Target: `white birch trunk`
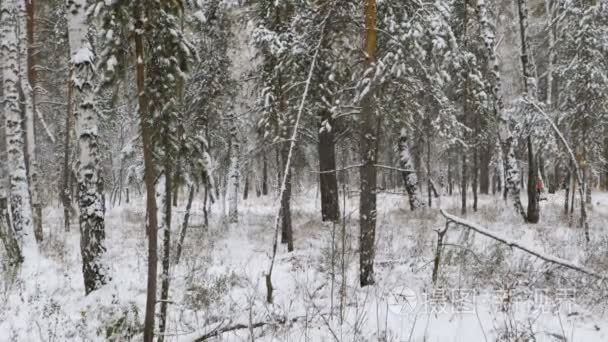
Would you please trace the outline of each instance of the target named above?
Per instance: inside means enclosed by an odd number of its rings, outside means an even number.
[[[19,57],[20,46],[27,46],[26,41],[19,42],[19,31],[25,31],[25,23],[20,16],[24,9],[24,3],[19,0],[4,0],[0,14],[1,36],[2,42],[0,60],[2,64],[2,69],[4,104],[3,109],[5,119],[8,175],[9,179],[9,200],[12,228],[21,247],[23,256],[26,260],[37,257],[38,253],[33,231],[32,212],[25,161],[21,106],[19,96],[19,86],[21,71],[25,66],[21,65]]]
[[[100,170],[99,161],[100,155],[98,145],[98,119],[96,111],[95,76],[94,62],[95,56],[87,36],[88,26],[86,14],[86,0],[67,0],[68,26],[69,42],[71,54],[72,80],[75,92],[75,120],[79,154],[77,174],[78,182],[78,200],[80,212],[79,218],[81,238],[81,252],[83,260],[83,273],[85,285],[85,290],[87,294],[105,284],[107,271],[101,259],[105,251],[104,241],[105,237],[105,207],[103,191],[103,180]]]
[[[506,175],[506,187],[515,207],[516,211],[526,219],[526,214],[521,203],[520,192],[520,176],[514,150],[515,139],[509,127],[509,122],[503,110],[503,101],[500,93],[501,81],[498,61],[495,50],[495,34],[489,21],[485,0],[477,0],[478,12],[482,36],[492,69],[493,75],[492,93],[496,118],[499,124],[499,137],[503,146],[504,160]]]
[[[238,194],[240,179],[239,165],[240,145],[238,138],[238,134],[237,119],[235,114],[231,114],[229,118],[231,123],[230,152],[230,162],[228,174],[227,184],[228,216],[229,222],[234,223],[238,222]]]

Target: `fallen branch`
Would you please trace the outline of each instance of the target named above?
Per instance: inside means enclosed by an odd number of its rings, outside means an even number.
[[[268,324],[272,324],[274,322],[258,322],[251,325],[245,324],[238,324],[215,329],[210,332],[205,334],[200,337],[193,340],[193,342],[198,342],[205,341],[214,337],[216,337],[224,333],[234,331],[253,328],[258,328]]]
[[[205,341],[212,338],[217,337],[225,333],[239,330],[260,328],[266,325],[273,325],[278,324],[283,325],[287,323],[295,323],[300,317],[295,317],[289,320],[283,318],[273,321],[264,321],[258,322],[251,324],[246,324],[240,323],[230,326],[218,327],[203,335],[195,339],[191,342],[200,342]]]
[[[555,264],[575,271],[580,272],[599,279],[603,281],[606,277],[592,270],[560,258],[537,251],[518,242],[502,236],[500,234],[491,231],[474,223],[447,213],[442,209],[440,209],[441,214],[450,222],[452,222],[470,229],[480,234],[505,244],[512,248],[516,248],[539,258],[547,262]]]

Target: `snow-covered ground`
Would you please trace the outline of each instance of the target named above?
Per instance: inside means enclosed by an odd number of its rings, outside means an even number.
[[[471,232],[452,226],[447,232],[437,284],[433,286],[431,278],[437,241],[436,230],[446,225],[437,208],[411,213],[405,197],[387,194],[379,195],[376,265],[376,285],[361,289],[358,285],[358,244],[357,197],[347,198],[344,212],[347,218],[344,226],[321,223],[316,189],[296,194],[292,205],[295,237],[295,252],[289,253],[281,245],[273,273],[274,305],[267,304],[264,275],[268,269],[273,235],[272,222],[275,212],[272,198],[251,198],[240,203],[240,223],[228,225],[218,218],[219,208],[213,207],[209,230],[202,228],[202,201],[196,201],[181,263],[172,269],[168,341],[190,341],[214,330],[243,324],[245,328],[221,334],[221,341],[250,341],[252,333],[257,341],[575,341],[587,342],[608,340],[608,320],[605,316],[606,300],[605,284],[595,279],[555,266]],[[144,229],[144,208],[141,199],[107,210],[107,263],[111,266],[112,282],[85,298],[81,270],[78,227],[74,224],[70,232],[63,232],[61,212],[57,207],[45,210],[45,240],[32,279],[23,279],[4,266],[0,278],[0,341],[118,341],[139,340],[144,317],[146,278],[146,239]],[[499,197],[481,196],[478,212],[466,215],[467,219],[542,251],[586,266],[600,273],[608,269],[608,193],[595,193],[590,218],[592,242],[587,246],[581,229],[563,213],[563,194],[559,193],[542,202],[542,219],[539,225],[525,225]],[[441,198],[441,207],[459,216],[459,196]],[[174,216],[176,230],[183,218],[183,207],[178,207]],[[255,328],[246,328],[252,323],[267,323]]]

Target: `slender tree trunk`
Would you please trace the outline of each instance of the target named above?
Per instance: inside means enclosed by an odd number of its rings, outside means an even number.
[[[228,218],[229,222],[234,223],[238,222],[238,194],[240,182],[239,159],[240,161],[240,144],[238,134],[237,118],[235,113],[231,113],[229,116],[229,121],[231,122],[230,133],[229,167],[227,185],[228,205],[229,203]]]
[[[569,202],[569,194],[571,187],[571,169],[568,169],[566,176],[564,180],[564,187],[565,191],[564,202],[564,214],[566,215],[568,214]]]
[[[449,196],[452,196],[453,194],[453,177],[452,162],[451,153],[448,152],[448,192]]]
[[[481,153],[479,157],[480,166],[479,169],[479,193],[487,195],[490,193],[490,171],[491,151],[488,145],[481,149]]]
[[[184,243],[188,227],[191,211],[193,201],[195,192],[195,186],[191,184],[188,188],[188,200],[186,206],[182,228],[180,234],[179,240],[176,251],[175,264],[179,264],[181,257]]]
[[[372,89],[361,98],[361,107],[360,116],[361,120],[360,135],[360,151],[362,162],[360,169],[360,206],[359,210],[360,232],[360,283],[361,287],[374,284],[375,235],[376,225],[376,171],[375,167],[377,152],[376,108]],[[376,59],[376,0],[365,0],[365,39],[364,48],[367,67],[374,68]]]
[[[162,204],[164,205],[163,226],[163,246],[162,259],[161,286],[160,303],[159,326],[158,342],[162,342],[164,340],[164,336],[167,327],[166,323],[167,319],[170,279],[170,268],[171,262],[170,258],[171,250],[171,237],[172,203],[172,182],[174,178],[170,157],[166,156],[165,158],[164,195]]]
[[[250,178],[249,171],[246,171],[244,186],[243,193],[243,200],[247,200],[249,195],[250,182]]]
[[[70,153],[71,135],[72,125],[71,121],[73,113],[72,98],[73,91],[72,80],[72,70],[70,70],[68,85],[67,100],[67,108],[65,124],[64,150],[64,154],[62,176],[62,202],[64,214],[64,229],[66,232],[70,230],[71,195],[71,184],[70,175],[71,177],[70,159],[71,151]]]
[[[8,204],[8,195],[9,181],[5,156],[7,155],[7,141],[3,124],[2,130],[0,130],[0,215],[0,239],[4,246],[9,265],[15,266],[23,262],[23,257],[21,252],[21,248],[13,230],[10,219]],[[0,98],[3,98],[3,87],[0,87]],[[0,57],[4,58],[4,52],[0,49]],[[0,36],[4,34],[4,32],[0,30]],[[0,73],[4,73],[4,69],[0,69]],[[0,29],[2,30],[5,28],[0,25]],[[0,12],[0,20],[2,16]],[[0,67],[4,67],[0,63]]]
[[[461,214],[465,215],[467,211],[467,194],[468,184],[467,155],[468,151],[466,146],[461,146]],[[469,70],[466,70],[462,100],[463,102],[462,124],[467,127],[468,125],[470,113],[469,102],[469,91],[470,83]],[[467,29],[469,25],[468,14],[468,1],[465,0],[464,5],[464,11],[463,9],[464,16],[463,20],[464,24],[463,35],[464,47],[467,48],[468,40]],[[470,134],[465,133],[465,137]]]
[[[336,172],[329,172],[336,169],[335,148],[335,135],[333,126],[330,117],[331,113],[323,113],[322,117],[329,121],[330,127],[320,127],[318,135],[319,141],[318,145],[319,161],[319,174],[321,198],[321,212],[323,221],[339,221],[339,206],[338,189]]]
[[[528,31],[528,12],[526,0],[518,0],[520,34],[521,54],[521,58],[524,83],[524,88],[526,92],[525,96],[532,101],[536,101],[536,83],[534,77],[534,67],[528,54],[530,51],[529,46]],[[526,220],[530,223],[538,223],[540,216],[540,211],[539,198],[536,194],[535,184],[538,178],[538,167],[536,164],[536,158],[534,154],[532,132],[531,132],[527,139],[528,155],[528,166],[529,170],[528,175],[528,207]]]
[[[155,178],[155,168],[152,150],[152,141],[151,141],[152,129],[149,119],[150,115],[148,107],[145,85],[145,61],[143,37],[145,18],[143,14],[141,1],[138,1],[134,8],[135,10],[134,17],[136,21],[135,48],[135,52],[139,113],[142,136],[144,163],[144,180],[146,188],[146,208],[147,224],[148,246],[148,260],[147,293],[144,326],[144,342],[153,342],[155,325],[155,314],[157,279],[158,248],[157,233],[158,228],[157,215],[157,207],[154,184]]]
[[[39,169],[37,160],[36,149],[35,117],[36,109],[36,95],[35,90],[37,79],[37,75],[35,67],[36,60],[34,48],[35,40],[34,42],[35,23],[34,12],[35,0],[23,0],[25,3],[25,12],[24,14],[27,25],[26,31],[21,34],[22,39],[27,42],[27,49],[21,49],[22,59],[22,65],[27,65],[27,78],[22,76],[21,81],[21,86],[25,101],[25,128],[26,162],[28,174],[29,186],[29,190],[31,198],[33,215],[34,234],[37,241],[39,242],[43,240],[42,219],[42,207],[40,202],[39,187]]]
[[[605,167],[604,165],[606,171],[604,173],[604,190],[608,192],[608,127],[605,127],[604,132],[605,130],[604,137],[605,135],[604,142],[604,157],[607,162],[606,161]]]
[[[527,188],[528,195],[528,199],[527,218],[529,223],[538,223],[540,216],[539,197],[537,194],[536,187],[535,185],[538,178],[539,180],[538,171],[538,166],[536,163],[536,158],[534,154],[532,142],[532,137],[528,136],[527,140],[528,148],[528,190]],[[530,201],[530,197],[534,197],[534,199]]]
[[[266,196],[267,194],[268,196],[268,167],[267,154],[265,149],[263,149],[262,156],[263,161],[262,176],[262,195]]]
[[[428,130],[427,134],[426,145],[427,154],[426,158],[427,180],[427,189],[428,203],[428,207],[431,208],[432,206],[432,198],[433,186],[431,176],[431,154],[430,131],[430,127],[427,126]]]
[[[289,252],[293,251],[293,232],[290,207],[292,188],[292,171],[290,166],[285,183],[285,187],[281,201],[281,243],[287,244],[288,250]],[[290,143],[285,141],[281,149],[282,169],[285,169],[289,153]]]

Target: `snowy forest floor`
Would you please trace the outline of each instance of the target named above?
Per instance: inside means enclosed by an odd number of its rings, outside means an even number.
[[[461,228],[451,227],[447,234],[437,284],[433,286],[431,278],[437,241],[436,230],[446,225],[437,208],[409,212],[406,197],[388,194],[379,195],[376,241],[376,285],[361,289],[358,285],[358,198],[346,198],[345,214],[344,239],[341,225],[323,224],[320,219],[318,199],[313,189],[294,196],[292,207],[296,251],[287,254],[285,246],[280,247],[273,273],[274,305],[267,304],[264,275],[268,268],[273,235],[272,222],[276,213],[271,196],[240,201],[239,224],[225,224],[219,217],[219,203],[213,207],[208,230],[202,227],[202,202],[196,200],[181,263],[172,270],[167,341],[190,341],[214,330],[239,324],[268,323],[256,328],[246,328],[224,333],[216,340],[231,341],[270,341],[562,341],[608,341],[607,293],[605,284],[589,277],[553,265]],[[112,282],[85,298],[82,278],[78,227],[74,224],[70,232],[63,233],[61,210],[57,207],[45,209],[45,238],[34,276],[25,280],[4,264],[0,276],[0,341],[123,341],[140,339],[145,303],[147,250],[144,228],[145,210],[141,199],[107,210],[107,262],[111,268]],[[600,273],[608,273],[608,193],[594,193],[593,208],[590,212],[591,243],[586,245],[582,231],[563,214],[563,193],[557,193],[542,202],[541,224],[527,225],[497,196],[480,196],[479,211],[464,216],[469,220],[547,253],[584,265]],[[459,196],[441,198],[441,206],[452,214],[460,215]],[[175,211],[172,238],[176,242],[184,211],[182,201]],[[346,241],[343,254],[342,240]]]

